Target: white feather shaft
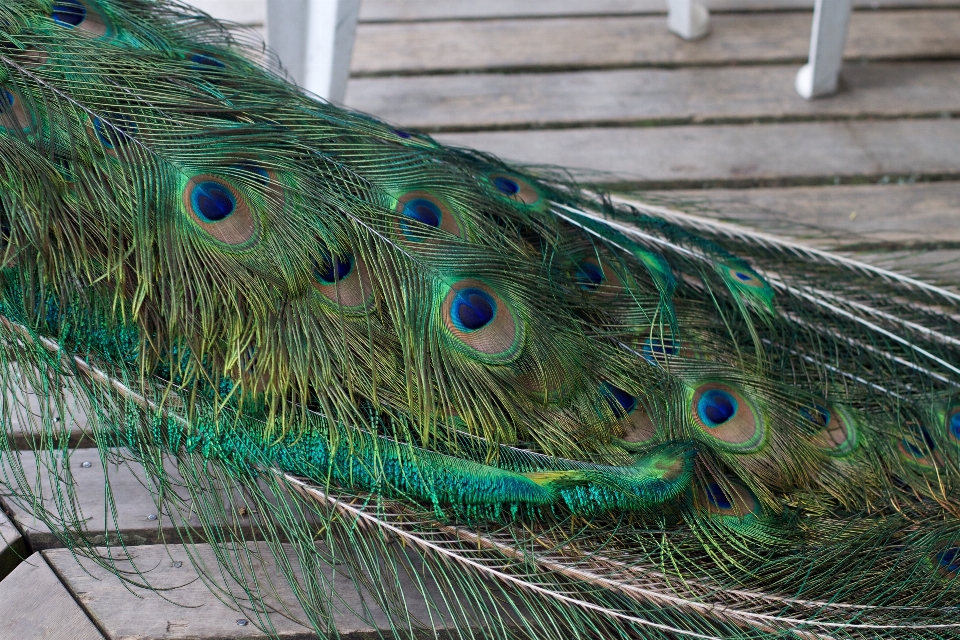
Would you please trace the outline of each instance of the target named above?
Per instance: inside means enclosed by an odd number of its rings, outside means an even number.
[[[759,244],[765,244],[782,249],[814,256],[828,262],[845,266],[852,269],[868,272],[889,280],[893,280],[946,298],[956,303],[960,303],[960,295],[945,289],[905,275],[824,250],[817,249],[801,243],[733,224],[696,216],[680,211],[635,200],[615,196],[611,196],[612,201],[634,207],[681,224],[723,233],[729,236],[753,240]]]

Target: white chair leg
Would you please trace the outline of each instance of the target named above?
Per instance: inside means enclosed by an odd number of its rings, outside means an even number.
[[[289,75],[298,85],[302,85],[304,77],[306,40],[306,18],[308,10],[308,0],[267,0],[266,35],[268,45],[279,58]]]
[[[295,81],[303,88],[329,101],[343,103],[350,67],[360,0],[267,0],[267,41]]]
[[[836,93],[851,11],[851,0],[816,0],[815,5],[809,56],[809,62],[798,71],[795,81],[795,87],[798,93],[807,100]]]
[[[673,33],[686,40],[695,40],[705,37],[709,31],[709,10],[701,4],[692,0],[667,0],[668,8],[668,17],[667,21],[668,29]]]

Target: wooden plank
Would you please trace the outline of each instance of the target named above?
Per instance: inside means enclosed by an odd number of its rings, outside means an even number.
[[[122,570],[132,570],[134,566],[143,573],[143,577],[154,589],[169,589],[160,595],[152,591],[125,584],[105,569],[86,559],[80,562],[66,549],[45,551],[44,555],[62,578],[69,589],[111,640],[117,639],[190,638],[199,640],[237,638],[263,638],[268,637],[249,621],[246,615],[233,610],[216,598],[201,580],[182,547],[156,545],[128,547],[129,559],[119,558],[115,564]],[[273,621],[277,636],[286,640],[316,637],[306,627],[276,614]],[[296,606],[296,601],[284,580],[274,569],[270,573],[285,604]],[[216,567],[216,560],[209,547],[203,545],[195,549],[208,567]],[[114,548],[109,551],[116,557],[120,551]],[[294,609],[302,618],[303,612],[299,607]],[[241,619],[248,624],[237,624]]]
[[[113,639],[192,638],[206,640],[234,638],[265,638],[265,634],[252,623],[252,616],[232,609],[214,597],[198,576],[182,547],[136,546],[128,549],[133,562],[151,586],[157,589],[169,589],[161,595],[138,587],[126,587],[106,571],[88,560],[77,562],[68,550],[48,550],[44,555],[97,623]],[[330,595],[331,599],[340,598],[329,621],[341,636],[358,639],[390,637],[394,635],[386,616],[365,588],[358,593],[342,567],[327,566],[321,570],[336,596]],[[438,586],[412,559],[407,571],[399,570],[399,588],[412,615],[423,622],[439,618],[449,621],[449,609],[440,603],[456,594],[442,594]],[[257,564],[272,581],[277,598],[270,601],[271,606],[286,605],[293,618],[304,620],[304,615],[291,590],[266,549],[261,549],[262,564]],[[276,636],[288,640],[317,637],[304,626],[282,615],[271,615]],[[197,545],[193,550],[217,576],[209,576],[219,585],[241,595],[236,584],[226,582],[215,569],[216,561],[212,549],[206,545]],[[429,600],[419,595],[412,575],[419,575],[429,594]],[[122,559],[116,563],[119,569],[131,569],[131,563]],[[370,620],[363,620],[353,612],[370,611]],[[238,625],[238,619],[249,623]]]
[[[960,207],[960,182],[938,182],[921,184],[852,185],[808,187],[655,191],[643,193],[640,197],[698,215],[711,217],[798,239],[818,247],[840,250],[862,250],[871,249],[906,250],[960,244],[960,225],[956,219]]]
[[[650,188],[712,185],[750,186],[822,183],[838,180],[877,180],[887,176],[923,176],[960,177],[960,119],[864,121],[636,128],[588,128],[561,130],[438,134],[435,138],[442,143],[479,149],[515,162],[563,166],[576,172],[583,179],[607,184],[625,182]]]
[[[669,33],[661,17],[603,17],[367,24],[359,25],[352,66],[355,75],[497,70],[601,68],[804,61],[808,54],[811,18],[807,12],[715,15],[710,37],[694,42],[686,42]],[[960,10],[907,10],[893,12],[858,12],[852,17],[846,50],[847,59],[960,58]]]
[[[502,18],[507,17],[547,17],[585,15],[611,15],[666,14],[666,0],[485,0],[481,3],[474,0],[363,0],[360,17],[362,21],[407,21]],[[699,0],[713,12],[803,9],[812,9],[815,0]],[[856,0],[853,6],[865,9],[958,6],[957,0]]]
[[[956,292],[960,292],[960,249],[907,249],[899,251],[882,250],[859,252],[855,255],[860,259],[880,267],[915,277],[922,280],[943,286]]]
[[[0,510],[0,580],[4,579],[9,573],[15,569],[26,556],[26,548],[23,540],[18,530],[16,529],[2,510]]]
[[[159,513],[151,494],[146,488],[142,469],[136,464],[126,465],[108,464],[110,488],[116,508],[116,522],[113,514],[107,511],[104,468],[97,449],[81,449],[69,451],[69,466],[73,477],[78,515],[86,524],[86,528],[94,543],[116,542],[116,531],[122,531],[126,544],[154,544],[164,540],[179,539],[173,523],[164,514]],[[38,456],[32,452],[21,452],[20,456],[24,470],[26,485],[35,491],[39,487],[48,509],[56,513],[55,503],[52,497],[49,479],[50,455],[58,461],[62,459],[59,453],[44,453]],[[7,496],[3,496],[17,526],[26,536],[32,549],[39,550],[61,546],[60,542],[43,522],[22,510]],[[9,468],[9,461],[3,460],[3,468]],[[247,523],[247,518],[239,518],[241,524]],[[174,468],[168,470],[176,477]]]
[[[666,14],[665,0],[536,0],[487,0],[480,2],[473,0],[362,0],[360,19],[368,22],[437,20],[518,17],[546,17],[586,15],[619,15]],[[219,19],[259,26],[266,23],[266,0],[190,0],[189,4]],[[701,0],[713,12],[756,10],[812,9],[814,0]],[[854,7],[873,9],[960,6],[958,0],[855,0]]]
[[[8,576],[0,582],[0,638],[23,640],[103,640],[103,636],[88,618],[39,553],[35,553]]]
[[[353,79],[348,87],[347,105],[405,127],[434,132],[526,128],[643,124],[665,124],[790,119],[924,116],[960,112],[960,62],[933,63],[887,63],[849,64],[842,73],[842,92],[828,100],[803,101],[792,89],[797,65],[772,66],[589,71],[546,74],[470,74],[447,76],[402,76]]]
[[[110,451],[105,474],[99,451],[93,448],[68,451],[66,466],[62,452],[45,450],[38,455],[32,451],[19,452],[23,475],[22,485],[15,485],[13,490],[1,483],[16,483],[16,476],[10,472],[13,466],[6,453],[0,459],[0,506],[5,506],[34,551],[64,546],[42,520],[34,517],[32,511],[20,507],[11,495],[14,489],[20,494],[30,492],[41,497],[46,508],[55,515],[61,512],[56,497],[51,490],[50,476],[55,472],[58,478],[67,478],[65,467],[69,467],[76,513],[68,512],[67,516],[81,521],[92,544],[118,544],[118,530],[127,545],[157,544],[180,539],[177,527],[184,526],[183,515],[187,515],[186,526],[190,527],[192,539],[202,541],[203,535],[198,518],[193,512],[172,515],[167,511],[158,511],[154,497],[149,490],[142,467],[137,463],[119,464],[119,454]],[[253,535],[253,525],[247,512],[252,506],[237,492],[234,496],[223,495],[220,500],[232,514],[234,524],[248,537]],[[177,488],[180,477],[174,464],[167,458],[164,462],[166,471],[187,510],[192,503],[188,492]],[[105,476],[109,481],[109,489],[115,512],[108,509]],[[69,502],[62,479],[59,485],[61,501]]]
[[[957,222],[957,213],[960,209],[960,181],[922,184],[854,185],[760,189],[716,189],[681,191],[653,191],[639,194],[639,198],[706,217],[711,217],[798,240],[806,244],[844,253],[873,264],[956,289],[960,288],[960,226]]]
[[[80,402],[68,391],[63,391],[61,399],[55,400],[50,394],[50,390],[36,389],[24,381],[13,391],[9,392],[6,401],[6,408],[10,411],[11,419],[6,436],[14,449],[29,449],[59,447],[63,447],[63,438],[67,439],[67,446],[72,448],[95,446],[91,437],[85,435],[87,428],[87,418]],[[43,435],[41,406],[46,406],[57,427],[53,439]]]

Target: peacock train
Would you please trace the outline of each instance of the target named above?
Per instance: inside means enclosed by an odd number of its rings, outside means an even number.
[[[0,5],[0,373],[5,431],[26,421],[29,453],[0,438],[3,501],[33,513],[69,548],[143,587],[150,577],[117,568],[128,543],[89,536],[73,492],[65,412],[83,412],[100,457],[141,468],[162,512],[181,534],[169,545],[213,545],[217,566],[198,566],[207,580],[226,575],[240,587],[219,592],[270,634],[275,586],[256,561],[268,557],[298,598],[297,617],[323,637],[334,637],[335,587],[370,585],[398,638],[444,630],[463,638],[946,638],[960,635],[960,294],[806,246],[607,195],[552,171],[525,169],[313,99],[274,73],[270,54],[197,10],[170,0],[15,0]],[[433,611],[427,620],[411,611],[396,584],[409,571]],[[25,415],[15,400],[28,387],[53,399],[36,415]],[[50,488],[26,481],[27,452],[54,474]]]

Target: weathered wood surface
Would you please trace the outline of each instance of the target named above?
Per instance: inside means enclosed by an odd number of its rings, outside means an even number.
[[[53,448],[65,446],[73,448],[94,446],[92,439],[85,435],[87,428],[87,417],[82,404],[68,391],[36,388],[23,381],[21,386],[8,392],[6,400],[11,417],[11,421],[6,430],[6,437],[12,448],[19,449]],[[42,425],[43,412],[41,407],[45,407],[54,424],[54,433],[45,434]]]
[[[829,180],[877,180],[887,176],[923,175],[960,177],[960,119],[912,120],[825,122],[635,128],[584,128],[563,130],[455,133],[437,135],[440,142],[483,150],[514,162],[558,165],[573,170],[585,179],[603,183],[627,182],[648,187],[715,184],[735,186],[774,185],[801,182],[822,183]]]
[[[20,565],[8,576],[0,582],[0,638],[7,640],[104,640],[102,635],[60,581],[39,553],[35,553]]]
[[[69,452],[68,460],[75,493],[75,516],[85,523],[86,529],[95,544],[117,541],[115,531],[122,531],[125,543],[133,545],[158,543],[163,540],[177,540],[178,536],[173,522],[164,514],[159,512],[151,493],[146,487],[142,468],[136,464],[114,464],[108,461],[109,490],[115,507],[115,513],[107,508],[108,500],[105,484],[104,466],[96,449],[80,449]],[[32,452],[22,452],[20,456],[24,470],[26,485],[35,491],[39,488],[49,511],[58,512],[50,487],[52,460],[58,461],[58,473],[62,474],[62,455],[58,452],[46,452],[38,456]],[[4,498],[15,522],[27,538],[32,549],[39,550],[63,546],[43,522],[18,508],[12,500]],[[242,526],[247,522],[247,518],[238,518]],[[170,467],[169,472],[176,478],[176,470]],[[9,469],[9,462],[4,460],[4,467]]]
[[[805,62],[809,49],[811,18],[806,11],[720,15],[713,17],[711,36],[697,42],[685,42],[668,32],[661,17],[636,16],[359,24],[352,66],[353,75],[377,75],[496,70],[566,69],[647,66],[715,65],[754,62]],[[846,50],[848,60],[960,58],[960,12],[953,10],[906,10],[902,11],[856,12],[851,20]]]
[[[247,614],[236,611],[214,597],[198,575],[183,548],[156,546],[130,546],[128,560],[119,548],[101,549],[102,553],[112,553],[120,570],[137,570],[142,572],[142,578],[155,589],[167,589],[161,595],[146,589],[124,584],[112,574],[85,558],[80,564],[68,550],[47,550],[44,555],[61,577],[66,585],[111,640],[138,640],[180,638],[226,639],[231,638],[262,638],[267,636],[249,621]],[[317,637],[305,627],[276,614],[272,619],[276,634],[287,640]],[[289,588],[274,569],[271,574],[288,606],[297,604]],[[208,567],[216,567],[216,562],[209,548],[204,546],[197,549]]]
[[[115,577],[85,558],[80,565],[68,550],[50,550],[43,553],[72,592],[112,640],[198,638],[206,640],[236,638],[262,638],[266,635],[255,626],[253,613],[237,611],[211,596],[182,548],[155,546],[130,547],[131,560],[118,559],[117,566],[128,571],[135,565],[147,583],[156,589],[167,589],[162,595],[137,587],[127,588]],[[350,571],[342,565],[321,570],[331,590],[330,600],[338,603],[328,622],[342,636],[359,639],[389,637],[393,634],[387,616],[377,603],[377,596],[365,588],[358,592],[345,572]],[[289,615],[272,614],[269,619],[277,636],[286,640],[317,638],[301,622],[305,620],[303,612],[267,549],[261,548],[259,565],[277,589],[268,603],[278,611],[286,607]],[[415,563],[397,572],[398,585],[413,617],[425,624],[431,619],[449,619],[449,609],[443,605],[444,595],[426,574],[419,577],[428,587],[429,598],[418,597],[411,573],[420,573]],[[216,575],[211,577],[218,584],[238,596],[244,596],[235,583],[225,582],[218,572],[212,548],[198,544],[193,551]],[[353,612],[368,612],[363,619]]]
[[[922,184],[850,185],[811,187],[650,191],[639,196],[692,213],[734,222],[799,239],[818,247],[845,250],[884,247],[903,249],[921,246],[960,245],[960,182],[939,182]]]
[[[17,565],[26,557],[26,548],[21,535],[3,511],[0,509],[0,581],[18,566]]]
[[[564,0],[485,0],[481,2],[476,0],[362,0],[360,21],[401,21],[525,17],[599,15],[666,14],[665,0]],[[266,16],[266,0],[191,0],[190,4],[216,17],[250,25],[264,25]],[[813,9],[813,0],[703,0],[703,4],[715,12],[757,10]],[[868,9],[887,8],[960,6],[958,0],[856,0],[853,6]]]
[[[856,253],[856,257],[870,264],[937,284],[960,293],[960,249],[926,249],[892,250],[885,248],[880,248],[874,251]]]
[[[520,17],[651,14],[666,14],[665,0],[539,0],[389,0],[363,0],[360,17],[366,21],[388,21]],[[799,9],[812,9],[814,0],[699,0],[713,12],[734,11],[757,11]],[[957,0],[854,0],[854,7],[869,9],[908,7],[958,6]]]
[[[642,123],[646,125],[764,120],[922,116],[960,113],[960,62],[850,64],[842,71],[841,92],[828,100],[803,100],[792,90],[797,65],[772,65],[712,68],[644,69],[567,72],[548,74],[479,74],[444,76],[405,76],[352,79],[345,104],[402,126],[429,131],[561,127]]]
[[[956,289],[960,288],[960,181],[923,184],[853,185],[759,189],[715,189],[654,191],[633,195],[641,199],[705,217],[711,217],[791,238],[816,247],[840,251],[864,261]]]
[[[53,514],[66,513],[66,517],[81,522],[92,544],[117,544],[119,530],[126,545],[146,545],[180,541],[178,527],[189,527],[193,541],[203,540],[204,533],[192,508],[189,493],[179,487],[181,477],[175,464],[169,459],[164,460],[165,471],[184,508],[177,514],[158,509],[141,464],[134,462],[125,463],[115,450],[108,455],[105,475],[104,466],[97,448],[70,450],[65,459],[61,451],[23,451],[18,453],[24,476],[23,485],[15,484],[21,495],[27,490],[41,497],[47,510]],[[19,507],[6,488],[0,484],[0,505],[4,504],[33,550],[63,547],[63,542],[55,536],[44,522]],[[230,495],[225,488],[219,500],[231,522],[249,539],[253,539],[254,524],[249,514],[254,507],[238,491]],[[5,453],[0,462],[0,473],[9,473],[14,467],[9,458],[13,454]],[[61,478],[59,499],[51,491],[50,477]],[[68,498],[65,486],[69,481],[73,498]],[[267,499],[276,500],[267,490]],[[64,509],[58,507],[62,498]],[[13,475],[2,475],[3,480]]]

